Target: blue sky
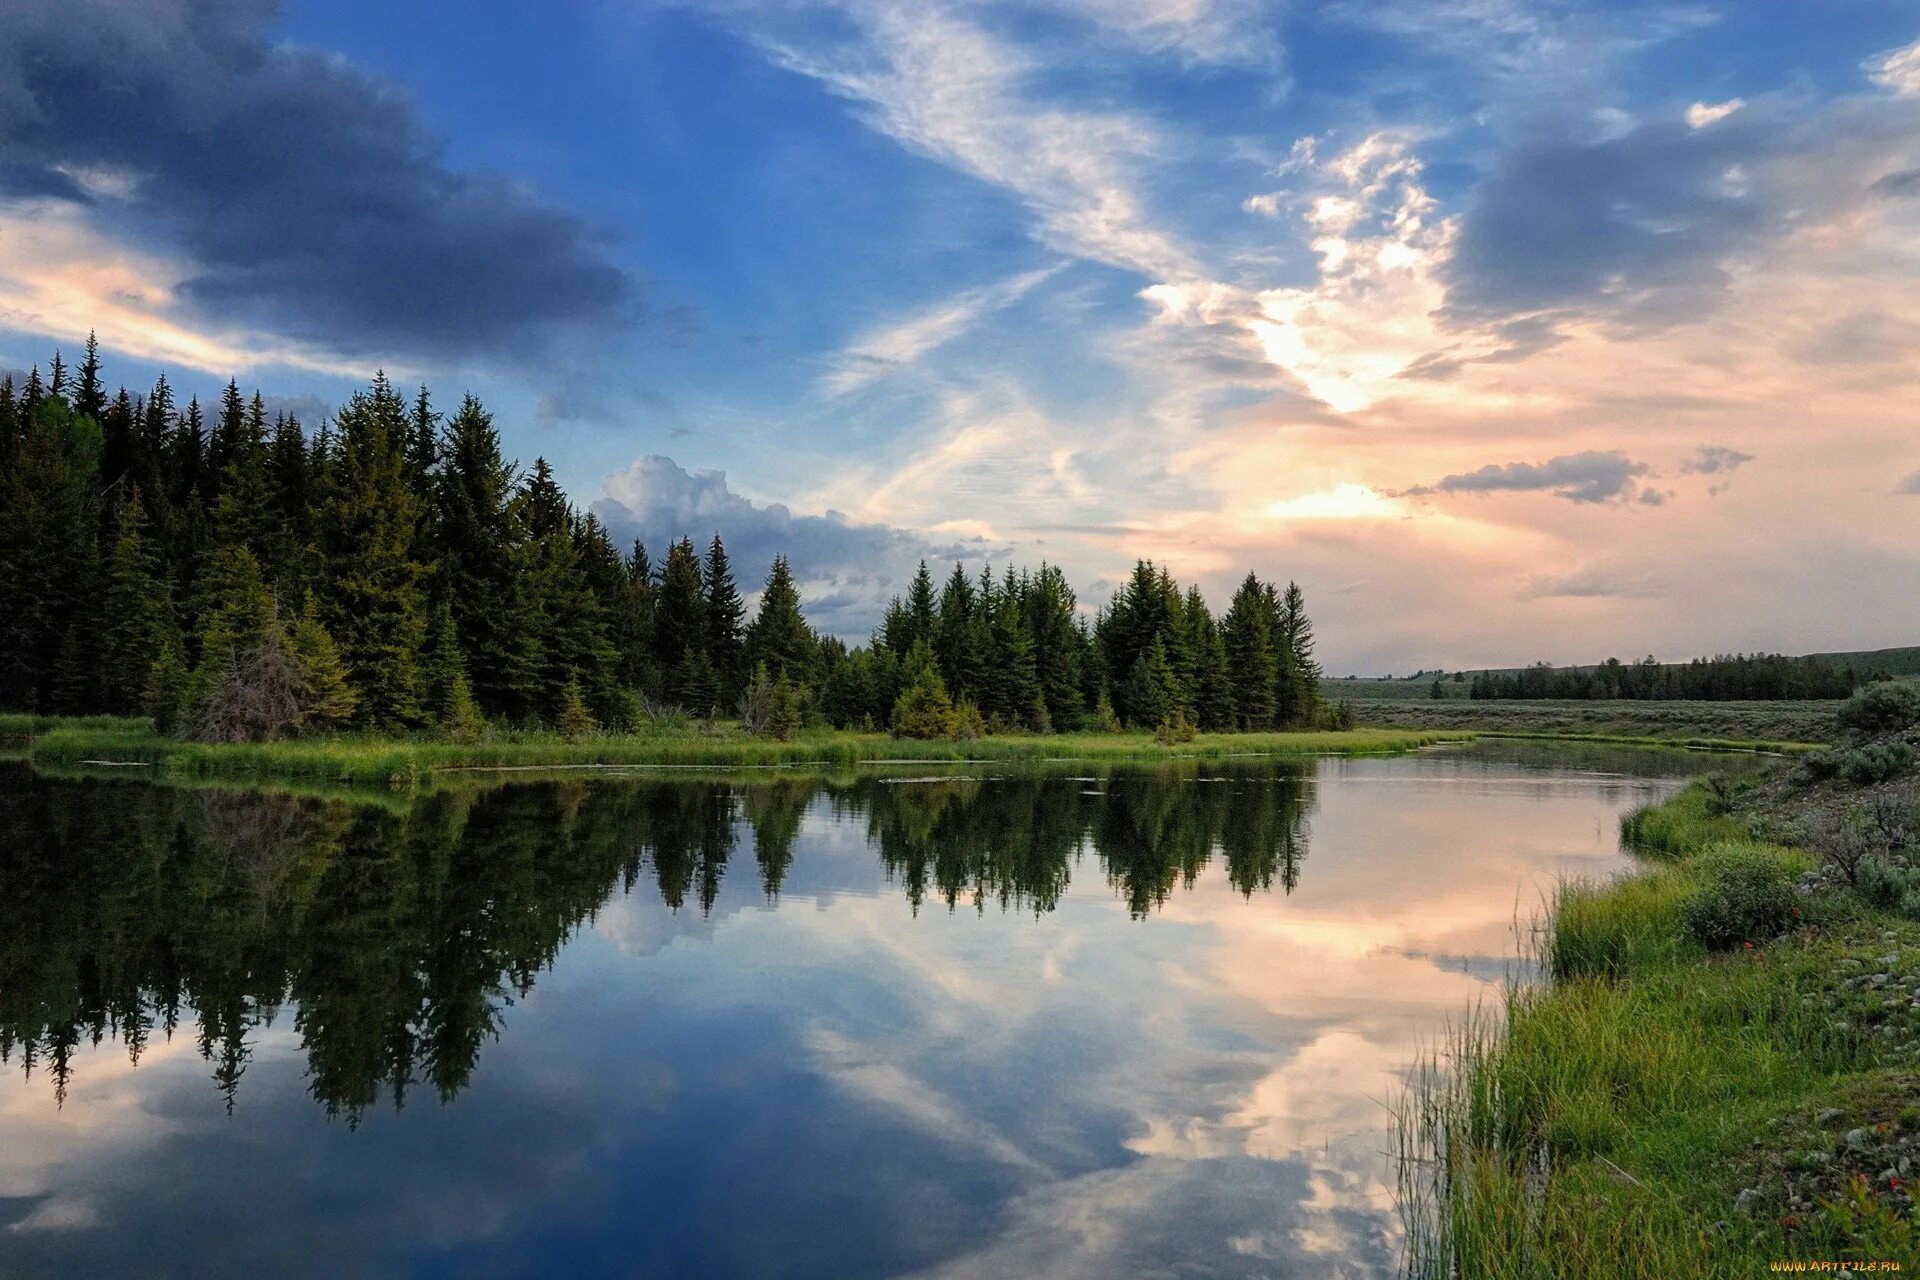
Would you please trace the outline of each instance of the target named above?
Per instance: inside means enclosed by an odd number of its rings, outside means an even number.
[[[1336,671],[1752,648],[1816,649],[1910,642],[1920,621],[1920,452],[1913,421],[1920,348],[1920,3],[1609,4],[1512,0],[1368,0],[1284,6],[1236,0],[618,3],[441,5],[167,0],[148,6],[27,0],[0,63],[0,364],[20,368],[99,329],[112,376],[142,387],[159,372],[206,395],[232,374],[318,414],[374,369],[487,398],[517,457],[549,456],[575,498],[640,537],[727,533],[751,574],[778,548],[793,553],[821,625],[857,638],[921,556],[1061,561],[1092,604],[1138,554],[1162,558],[1220,598],[1247,568],[1303,583]]]

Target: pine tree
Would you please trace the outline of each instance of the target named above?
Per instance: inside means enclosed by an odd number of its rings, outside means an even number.
[[[907,649],[902,652],[910,652],[914,645],[922,643],[933,644],[937,607],[933,582],[926,562],[922,560],[911,584],[905,605],[906,617],[906,632],[903,639]]]
[[[90,329],[85,346],[85,357],[77,372],[73,405],[75,413],[103,421],[107,406],[106,396],[99,376],[101,368],[96,335]]]
[[[786,558],[780,555],[775,557],[759,602],[757,614],[749,630],[747,647],[751,662],[767,668],[774,678],[799,683],[811,683],[816,658],[817,640],[802,614],[799,595]]]
[[[1154,729],[1182,709],[1181,692],[1163,640],[1156,635],[1147,648],[1137,659],[1129,674],[1126,687],[1128,722],[1136,728]]]
[[[439,573],[444,598],[451,611],[477,699],[486,714],[521,719],[533,714],[539,694],[538,636],[517,571],[526,531],[513,509],[516,467],[503,459],[492,417],[475,397],[468,395],[450,423],[435,487],[438,535],[443,549]]]
[[[981,606],[972,582],[961,565],[957,562],[940,595],[934,627],[932,645],[939,668],[950,692],[955,697],[979,699],[983,696],[988,655],[986,650],[987,628],[976,623],[983,623]]]
[[[892,707],[891,728],[896,737],[924,739],[952,737],[955,726],[953,705],[927,644],[922,640],[908,655],[905,685]]]
[[[170,632],[162,641],[161,648],[149,671],[142,701],[143,711],[153,719],[156,731],[167,736],[181,733],[189,706],[191,678],[178,632]]]
[[[1276,645],[1283,657],[1283,682],[1276,692],[1279,714],[1285,723],[1292,725],[1312,725],[1318,712],[1319,666],[1313,655],[1314,637],[1312,624],[1306,613],[1303,593],[1296,583],[1290,581],[1278,604],[1278,627],[1276,631]]]
[[[1029,584],[1023,608],[1034,643],[1036,674],[1053,729],[1065,731],[1076,726],[1082,715],[1082,639],[1075,624],[1076,598],[1061,569],[1045,562]]]
[[[290,646],[301,671],[300,701],[303,727],[309,730],[330,731],[345,725],[353,714],[356,698],[348,683],[346,667],[331,637],[321,623],[309,598],[291,632]]]
[[[556,723],[562,734],[571,740],[597,732],[600,726],[588,709],[579,681],[573,680],[568,682],[563,691]]]
[[[172,607],[146,527],[146,515],[139,487],[135,484],[117,512],[114,539],[106,575],[105,639],[102,671],[106,709],[116,714],[133,714],[141,703],[150,672],[165,638],[172,629]]]
[[[702,576],[705,589],[703,617],[704,644],[719,683],[721,705],[731,705],[743,687],[747,660],[743,628],[745,607],[734,582],[721,536],[716,532],[709,547]]]
[[[1038,729],[1046,711],[1036,667],[1033,642],[1022,625],[1013,585],[1009,583],[997,596],[990,625],[987,696],[981,704],[992,726]]]
[[[358,701],[355,713],[364,724],[404,728],[420,718],[419,655],[425,631],[425,601],[420,582],[422,568],[410,558],[420,502],[406,483],[405,445],[407,422],[404,406],[383,375],[377,374],[369,390],[357,392],[337,417],[339,441],[333,458],[324,526],[328,566],[325,620],[341,651]]]
[[[704,595],[698,560],[690,540],[684,538],[670,546],[663,568],[655,603],[654,626],[654,650],[656,662],[662,670],[676,670],[695,652],[704,654]]]
[[[625,576],[618,602],[609,615],[609,635],[618,655],[617,679],[622,688],[632,691],[657,692],[657,675],[653,663],[655,584],[650,560],[643,544],[636,540],[631,554],[624,563]]]
[[[1275,714],[1274,691],[1276,658],[1266,605],[1266,590],[1257,577],[1250,572],[1235,594],[1223,624],[1223,637],[1230,677],[1234,727],[1243,731],[1258,731],[1273,728]]]

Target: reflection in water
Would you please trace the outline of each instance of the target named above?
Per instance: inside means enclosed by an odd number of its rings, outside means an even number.
[[[0,1069],[0,1275],[389,1276],[1059,1276],[1386,1277],[1397,1249],[1385,1100],[1420,1047],[1512,963],[1515,922],[1559,876],[1615,873],[1617,814],[1668,789],[1694,760],[1674,754],[1483,745],[1404,758],[1094,771],[1078,766],[930,779],[660,778],[519,786],[368,804],[41,779],[0,770],[0,1053],[23,1069]]]
[[[1081,853],[1090,850],[1133,917],[1145,917],[1218,857],[1241,895],[1297,886],[1313,785],[1298,764],[1251,768],[918,779],[863,778],[848,785],[796,779],[746,784],[649,778],[435,793],[400,812],[292,797],[38,779],[13,769],[0,808],[0,1059],[46,1075],[64,1102],[78,1046],[117,1037],[136,1064],[156,1029],[169,1040],[186,1017],[231,1112],[256,1036],[291,1008],[315,1099],[354,1122],[386,1092],[398,1107],[420,1083],[448,1101],[466,1086],[506,1007],[526,995],[576,927],[618,889],[631,892],[650,878],[666,908],[712,910],[739,844],[750,846],[763,893],[777,900],[806,814],[819,801],[837,821],[861,823],[887,874],[917,909],[927,900],[1047,914],[1057,908]]]

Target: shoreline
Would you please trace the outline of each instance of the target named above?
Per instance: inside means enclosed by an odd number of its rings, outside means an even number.
[[[1498,1007],[1474,1009],[1412,1073],[1398,1113],[1401,1211],[1408,1230],[1408,1275],[1421,1279],[1454,1275],[1603,1277],[1742,1276],[1764,1273],[1772,1261],[1920,1263],[1909,1175],[1920,1172],[1920,921],[1869,903],[1802,842],[1798,829],[1860,802],[1860,793],[1790,783],[1778,765],[1743,780],[1703,779],[1622,819],[1622,844],[1641,864],[1616,882],[1564,882],[1529,937],[1539,980],[1508,986]],[[1717,924],[1700,902],[1727,884],[1773,886],[1784,928],[1765,927],[1711,950],[1702,939]]]

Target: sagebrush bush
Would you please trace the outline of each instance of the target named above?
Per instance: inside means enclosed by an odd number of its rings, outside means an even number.
[[[1811,753],[1802,759],[1800,768],[1809,780],[1838,779],[1856,785],[1871,785],[1905,773],[1913,769],[1916,759],[1914,748],[1905,742],[1896,741],[1843,748],[1832,748]]]
[[[1855,884],[1861,896],[1873,906],[1894,911],[1910,918],[1920,918],[1920,869],[1880,857],[1871,857],[1863,860],[1856,869]]]
[[[1709,949],[1724,950],[1748,941],[1759,942],[1778,936],[1793,927],[1796,903],[1792,885],[1783,867],[1777,861],[1747,856],[1708,856],[1705,861],[1706,882],[1683,904],[1682,917],[1689,934]]]
[[[1861,738],[1902,732],[1920,725],[1920,680],[1882,680],[1862,686],[1847,699],[1837,714],[1838,723]]]

